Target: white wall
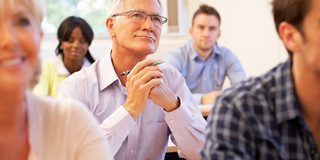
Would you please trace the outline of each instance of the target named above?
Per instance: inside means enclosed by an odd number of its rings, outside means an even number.
[[[259,75],[287,58],[287,53],[284,49],[283,45],[278,36],[274,25],[270,0],[200,0],[198,5],[204,2],[215,7],[219,11],[221,18],[221,36],[218,43],[229,48],[238,56],[242,63],[242,64],[246,71],[248,76],[254,76]],[[192,9],[196,10],[198,7],[194,7]],[[198,6],[194,4],[192,6]]]
[[[274,25],[271,6],[268,0],[244,0],[240,1],[234,0],[222,0],[219,4],[219,10],[221,10],[222,20],[222,36],[220,40],[220,43],[229,47],[238,55],[244,67],[249,75],[258,75],[262,72],[269,70],[269,69],[287,58],[287,54],[278,36]]]
[[[217,8],[221,15],[222,21],[221,29],[222,33],[218,43],[231,49],[239,58],[248,76],[254,76],[259,75],[287,58],[287,54],[283,47],[282,43],[279,39],[274,26],[271,10],[270,0],[196,0],[183,0],[182,6],[188,8],[188,14],[183,16],[187,16],[189,19],[185,25],[186,27],[190,26],[193,13],[201,3],[206,3]],[[157,52],[149,57],[158,59],[163,57],[167,52],[177,46],[181,45],[190,38],[188,35],[173,36],[163,35],[161,38],[159,48]],[[99,58],[106,54],[110,51],[112,45],[110,39],[106,39],[106,34],[95,38],[90,48],[90,50],[95,58]],[[45,36],[41,48],[41,59],[45,59],[54,56],[54,50],[57,44],[55,35],[50,36]]]

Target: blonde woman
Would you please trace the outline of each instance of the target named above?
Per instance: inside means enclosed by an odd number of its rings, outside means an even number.
[[[79,103],[70,100],[58,101],[45,97],[38,97],[32,94],[28,90],[28,86],[34,78],[38,61],[38,55],[42,34],[40,26],[43,16],[43,2],[40,0],[0,0],[0,78],[0,159],[31,160],[42,159],[46,160],[55,159],[61,160],[66,159],[70,160],[75,159],[110,159],[109,154],[109,149],[99,128],[87,110]]]

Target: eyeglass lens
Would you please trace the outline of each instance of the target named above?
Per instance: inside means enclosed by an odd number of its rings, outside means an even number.
[[[165,19],[163,17],[156,15],[147,15],[149,14],[142,12],[134,11],[130,13],[130,18],[131,18],[135,21],[140,22],[144,22],[147,18],[149,16],[153,24],[157,25],[161,25],[160,26],[164,23],[165,23]]]

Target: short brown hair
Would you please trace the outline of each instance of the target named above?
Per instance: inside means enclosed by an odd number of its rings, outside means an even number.
[[[279,34],[278,28],[281,22],[286,22],[297,28],[299,32],[303,35],[304,35],[303,30],[303,21],[307,14],[310,9],[311,4],[311,0],[273,0],[272,4],[273,6],[273,13],[275,25],[277,31]],[[289,53],[290,58],[292,57],[292,53],[291,51],[287,49]]]
[[[213,7],[209,6],[205,4],[201,4],[203,5],[200,5],[199,9],[194,13],[192,20],[192,27],[194,24],[194,20],[197,15],[201,13],[207,14],[208,15],[212,15],[216,16],[219,21],[219,25],[221,24],[221,20],[219,12]]]

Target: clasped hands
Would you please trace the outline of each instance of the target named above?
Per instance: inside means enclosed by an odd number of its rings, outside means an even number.
[[[180,103],[178,98],[168,87],[164,82],[162,78],[163,78],[163,70],[158,66],[147,66],[155,62],[151,59],[146,59],[136,64],[127,77],[126,87],[127,91],[127,99],[123,105],[125,109],[129,112],[135,120],[144,109],[148,99],[152,100],[155,104],[161,107],[168,112],[172,111],[179,107]]]

